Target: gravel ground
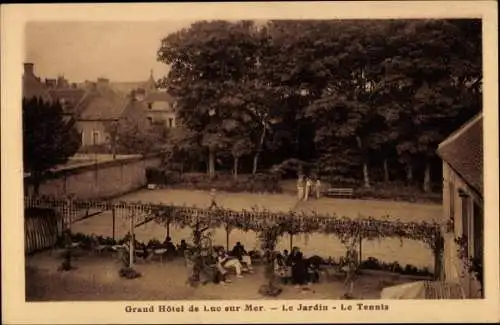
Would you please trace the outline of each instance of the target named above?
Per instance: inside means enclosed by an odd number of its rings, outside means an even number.
[[[95,256],[90,256],[86,253],[75,260],[73,264],[77,269],[67,272],[62,272],[57,270],[61,260],[54,254],[43,252],[26,258],[26,301],[98,301],[139,300],[247,300],[270,299],[259,295],[258,288],[266,282],[263,272],[263,268],[257,266],[255,274],[249,274],[240,279],[233,279],[233,283],[226,285],[217,285],[212,283],[194,288],[187,286],[185,282],[187,272],[182,260],[176,260],[162,264],[154,261],[149,263],[140,262],[134,267],[142,274],[140,278],[129,280],[118,277],[118,272],[120,265],[111,255]],[[321,283],[311,285],[307,291],[288,285],[283,287],[284,290],[278,299],[340,299],[346,289],[341,281],[327,281],[323,279]],[[379,299],[382,287],[403,282],[401,280],[387,279],[371,276],[361,276],[357,281],[355,286],[354,295],[357,299]]]

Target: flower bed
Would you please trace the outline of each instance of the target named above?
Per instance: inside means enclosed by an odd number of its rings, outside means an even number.
[[[385,184],[377,184],[369,188],[357,187],[354,192],[354,197],[361,199],[376,199],[400,201],[413,202],[423,202],[442,203],[442,194],[434,192],[425,193],[418,188],[413,186],[406,186],[395,184],[383,185]]]
[[[403,275],[420,276],[425,277],[429,277],[434,275],[426,268],[420,269],[412,265],[408,264],[404,267],[403,267],[397,262],[388,263],[379,261],[379,260],[373,257],[369,257],[368,259],[361,262],[359,266],[360,270],[364,270],[379,271],[395,273]]]

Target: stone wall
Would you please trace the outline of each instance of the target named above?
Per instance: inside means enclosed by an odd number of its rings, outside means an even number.
[[[59,170],[46,177],[39,187],[39,195],[43,195],[60,197],[69,195],[73,195],[78,198],[85,199],[103,198],[117,196],[138,189],[146,185],[146,168],[153,167],[159,167],[162,159],[158,156],[150,156],[145,158],[141,157],[131,157],[94,163],[82,166],[69,167],[64,169]],[[25,178],[25,195],[29,195],[33,194],[33,185],[29,178]]]

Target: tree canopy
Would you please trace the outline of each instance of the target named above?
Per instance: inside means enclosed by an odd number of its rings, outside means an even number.
[[[280,20],[259,24],[249,21],[201,21],[164,38],[158,51],[158,60],[170,66],[170,72],[161,82],[177,98],[180,117],[197,138],[208,159],[207,170],[213,176],[217,155],[234,159],[233,172],[237,172],[239,158],[255,173],[259,167],[268,167],[291,158],[312,163],[320,173],[338,182],[360,182],[369,188],[373,179],[386,181],[404,179],[410,182],[418,174],[426,191],[430,189],[432,166],[438,166],[435,151],[439,142],[481,110],[481,83],[482,77],[481,20],[442,20],[306,20],[294,21]]]
[[[44,172],[57,165],[66,163],[69,157],[75,154],[81,145],[81,137],[78,131],[75,127],[72,119],[65,120],[63,116],[63,111],[61,107],[58,103],[54,103],[45,102],[37,98],[23,99],[22,106],[23,130],[23,159],[25,171],[31,173],[35,180],[37,189],[39,178]]]

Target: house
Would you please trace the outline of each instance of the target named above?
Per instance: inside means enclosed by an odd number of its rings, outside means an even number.
[[[60,76],[56,79],[45,79],[45,85],[48,90],[51,97],[60,104],[63,109],[63,113],[66,115],[71,116],[76,118],[80,114],[79,108],[81,107],[80,105],[88,94],[86,90],[77,88],[75,83],[70,84],[63,76]]]
[[[149,94],[144,100],[147,107],[147,113],[148,119],[151,124],[162,124],[169,128],[174,128],[178,126],[178,119],[176,118],[175,103],[174,99],[167,92],[163,91],[157,91]]]
[[[109,80],[104,78],[99,78],[96,83],[87,82],[87,85],[89,94],[83,98],[78,107],[79,114],[76,120],[76,126],[80,132],[82,137],[82,147],[109,145],[111,140],[110,129],[113,124],[120,123],[134,123],[138,128],[142,130],[149,127],[149,123],[146,116],[146,111],[143,103],[137,101],[133,98],[127,97],[117,93],[109,86]]]
[[[473,298],[480,297],[480,285],[477,276],[467,270],[468,259],[461,258],[459,252],[461,248],[465,255],[482,263],[483,259],[484,222],[483,201],[483,116],[479,114],[451,135],[439,145],[437,152],[443,161],[443,219],[449,226],[448,231],[444,231],[443,272],[442,278],[447,282],[453,282],[460,283],[466,297]],[[466,244],[462,239],[467,239]],[[459,243],[461,238],[463,245]]]
[[[40,78],[35,75],[34,70],[34,63],[24,63],[24,71],[22,79],[23,85],[22,84],[23,94],[23,99],[39,98],[47,102],[52,102],[52,98],[48,90],[45,85]]]
[[[135,87],[129,89],[131,95],[136,101],[144,103],[147,108],[147,115],[150,125],[163,125],[167,128],[174,128],[179,126],[179,121],[177,117],[174,98],[164,90],[159,89],[154,79],[152,70],[149,79],[146,81],[141,83],[137,83]],[[126,90],[125,85],[132,86],[131,82],[127,84],[123,83],[121,85],[123,90]]]

